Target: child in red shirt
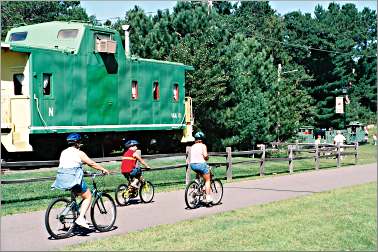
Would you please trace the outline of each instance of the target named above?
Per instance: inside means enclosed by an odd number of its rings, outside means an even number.
[[[138,161],[142,164],[147,168],[150,169],[150,166],[135,152],[138,148],[139,142],[135,140],[130,140],[125,143],[125,146],[126,150],[122,157],[121,172],[129,182],[132,181],[131,186],[137,188],[138,183],[141,175],[142,173],[141,168],[136,166],[136,162]]]

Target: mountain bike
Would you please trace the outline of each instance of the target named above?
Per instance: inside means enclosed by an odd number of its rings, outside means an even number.
[[[139,188],[134,188],[136,187],[131,186],[131,181],[129,181],[127,185],[125,184],[121,184],[116,188],[115,193],[115,199],[117,203],[121,206],[125,206],[125,205],[129,204],[130,200],[139,196],[141,201],[145,203],[147,203],[151,202],[154,196],[154,185],[149,181],[145,180],[145,178],[141,174],[138,184]],[[147,169],[142,169],[142,171],[146,170]]]
[[[59,239],[70,237],[76,225],[75,221],[78,217],[80,213],[80,207],[83,201],[77,202],[75,193],[71,191],[71,199],[60,197],[52,200],[47,209],[45,215],[45,225],[48,232],[54,239]],[[90,208],[90,214],[92,223],[95,228],[96,229],[101,232],[105,232],[112,229],[116,219],[117,212],[115,203],[112,197],[108,194],[98,189],[95,179],[99,176],[105,176],[101,173],[95,173],[85,172],[91,177],[92,185],[91,191],[92,193],[92,200]]]
[[[185,193],[185,202],[188,208],[193,209],[199,207],[202,202],[203,204],[206,196],[205,189],[205,181],[200,174],[196,173],[196,180],[192,181],[186,186]],[[209,165],[210,175],[210,183],[211,193],[213,197],[213,202],[210,204],[215,205],[220,204],[223,196],[223,187],[222,182],[218,179],[214,179],[214,174],[213,170]]]

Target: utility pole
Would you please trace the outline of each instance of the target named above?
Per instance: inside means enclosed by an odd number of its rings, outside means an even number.
[[[277,75],[277,96],[279,100],[280,93],[279,88],[281,76],[282,70],[282,65],[280,64],[278,64]],[[279,121],[280,116],[279,114],[279,110],[277,107],[276,111],[277,119],[276,131],[277,139],[277,144],[280,141],[279,136],[280,120]]]
[[[129,57],[130,55],[130,48],[129,33],[130,25],[122,25],[122,29],[124,30],[125,34],[125,53],[126,57]]]
[[[352,68],[352,77],[348,82],[342,89],[342,92],[344,97],[343,101],[345,106],[344,107],[344,129],[346,129],[347,123],[347,106],[350,102],[348,95],[348,91],[352,86],[352,82],[353,80],[354,82],[356,73],[355,72],[355,68]]]
[[[208,0],[208,14],[209,16],[212,8],[213,3],[212,5],[212,0]]]

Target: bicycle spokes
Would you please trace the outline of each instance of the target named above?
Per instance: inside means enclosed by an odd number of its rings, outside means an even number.
[[[198,207],[200,200],[201,194],[201,189],[200,185],[196,182],[191,182],[187,187],[185,191],[185,201],[187,206],[192,209]]]
[[[106,214],[107,212],[106,208],[105,207],[104,202],[102,197],[99,197],[99,200],[96,200],[95,204],[96,204],[101,214]]]
[[[57,198],[52,201],[46,211],[45,216],[45,225],[48,232],[51,236],[57,239],[65,238],[71,235],[74,225],[74,220],[76,216],[76,211],[72,202],[64,198]]]
[[[103,193],[103,194],[95,199],[95,203],[91,209],[91,216],[92,222],[95,228],[100,231],[103,232],[111,230],[115,221],[116,215],[116,206],[113,200],[109,194]]]
[[[145,181],[142,185],[139,192],[142,202],[147,203],[151,202],[154,196],[154,187],[152,183],[148,181]]]

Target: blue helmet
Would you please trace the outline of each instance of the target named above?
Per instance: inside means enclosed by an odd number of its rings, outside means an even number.
[[[125,148],[128,148],[134,146],[139,145],[139,142],[135,140],[127,140],[129,141],[125,142]]]
[[[66,139],[68,143],[69,142],[77,142],[82,140],[80,139],[82,139],[80,134],[76,133],[72,133],[68,135]]]
[[[203,140],[205,138],[205,134],[202,132],[201,131],[197,132],[194,136],[195,140]]]

